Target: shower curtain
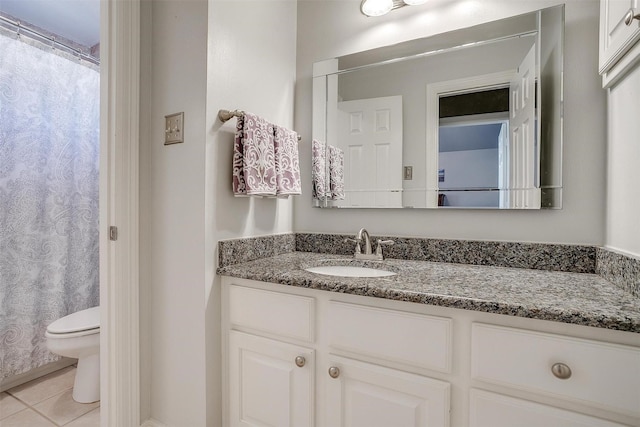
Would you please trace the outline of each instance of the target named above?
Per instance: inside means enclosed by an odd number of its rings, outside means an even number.
[[[30,39],[0,34],[0,379],[23,373],[59,358],[48,351],[44,334],[48,324],[64,315],[99,304],[98,201],[99,133],[99,72],[78,60]]]

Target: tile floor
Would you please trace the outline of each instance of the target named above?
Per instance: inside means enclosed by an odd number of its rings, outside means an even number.
[[[0,394],[0,427],[12,427],[16,426],[25,427],[100,427],[100,402],[88,404],[82,404],[75,402],[72,398],[72,390],[76,367],[68,367],[11,389]]]

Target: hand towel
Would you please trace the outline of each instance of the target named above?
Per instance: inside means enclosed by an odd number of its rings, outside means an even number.
[[[232,189],[235,196],[247,196],[244,175],[243,159],[244,137],[244,116],[238,116],[236,124],[236,131],[234,140],[232,172]]]
[[[315,199],[322,200],[327,196],[326,175],[326,145],[324,142],[314,139],[312,142],[312,197]]]
[[[330,195],[331,200],[344,200],[345,196],[344,187],[344,153],[342,149],[328,144],[328,146],[330,185]]]
[[[250,113],[244,113],[243,117],[238,117],[236,136],[234,144],[233,183],[234,195],[272,196],[276,195],[276,181],[274,135],[274,128],[272,124],[260,117]]]
[[[274,141],[275,149],[276,191],[277,197],[287,197],[290,195],[297,195],[301,194],[301,186],[298,147],[298,134],[294,131],[279,126],[275,126],[275,137]]]

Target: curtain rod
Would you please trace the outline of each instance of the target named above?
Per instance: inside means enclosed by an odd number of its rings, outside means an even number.
[[[229,120],[234,117],[241,117],[244,115],[244,111],[240,110],[231,110],[233,111],[221,109],[218,114],[218,118],[219,118],[221,122],[225,122]],[[299,142],[301,140],[301,136],[299,134],[297,138]]]
[[[44,34],[34,29],[24,25],[19,21],[14,21],[4,16],[0,15],[0,20],[17,28],[14,30],[20,37],[22,34],[34,36],[43,39],[52,43],[52,48],[56,45],[63,47],[66,50],[70,51],[71,54],[76,55],[80,58],[92,63],[96,65],[100,65],[100,60],[92,55],[88,54],[77,48],[57,40],[53,37]],[[43,40],[37,40],[41,42]]]

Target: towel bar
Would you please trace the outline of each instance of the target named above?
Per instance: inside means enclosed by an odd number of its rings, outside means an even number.
[[[234,117],[240,117],[245,113],[241,110],[233,110],[233,111],[221,109],[218,114],[218,118],[219,118],[221,122],[225,122],[229,120]],[[298,142],[299,140],[300,142],[301,138],[298,134]]]

